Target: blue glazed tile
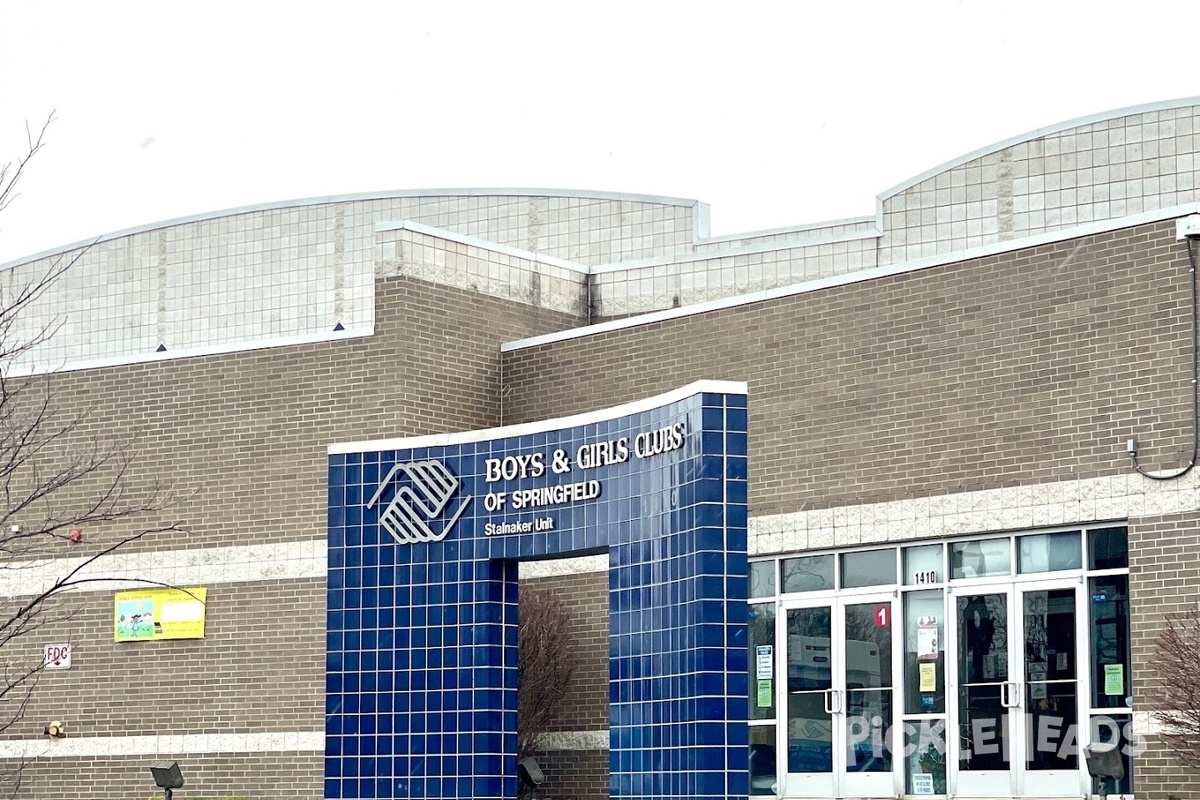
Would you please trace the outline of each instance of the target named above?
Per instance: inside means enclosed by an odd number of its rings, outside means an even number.
[[[673,406],[572,431],[541,433],[515,440],[331,459],[347,483],[364,484],[331,496],[328,613],[329,646],[369,648],[328,657],[328,667],[371,673],[356,683],[328,683],[330,689],[365,692],[357,707],[381,712],[359,727],[353,712],[327,718],[329,736],[346,729],[373,739],[375,754],[414,753],[411,761],[377,761],[362,772],[404,776],[404,781],[340,783],[337,790],[418,797],[446,797],[515,792],[515,757],[495,755],[515,745],[515,669],[495,666],[500,659],[515,661],[515,563],[487,561],[491,555],[530,557],[563,553],[565,549],[610,552],[610,664],[612,789],[626,797],[634,787],[620,770],[639,770],[645,777],[636,786],[679,797],[697,788],[685,772],[684,753],[712,730],[677,721],[702,719],[700,692],[738,689],[743,720],[746,712],[746,657],[720,659],[712,655],[744,641],[745,617],[733,624],[723,603],[745,589],[745,515],[743,495],[724,486],[725,476],[745,465],[745,458],[721,459],[723,449],[739,450],[745,438],[722,429],[744,426],[743,397],[690,397]],[[363,511],[360,503],[372,493],[381,468],[427,457],[442,459],[474,495],[493,491],[479,480],[484,458],[502,456],[506,448],[519,446],[524,454],[562,449],[574,456],[580,445],[665,428],[684,418],[694,434],[711,422],[713,436],[688,435],[684,447],[671,453],[571,473],[570,479],[602,481],[600,499],[530,512],[492,515],[476,499],[458,527],[443,541],[401,547],[378,528],[379,508]],[[548,514],[556,521],[554,532],[484,538],[483,521],[531,520]],[[535,488],[551,483],[527,476],[506,488]],[[465,756],[463,735],[481,756]],[[361,540],[381,543],[361,549]]]

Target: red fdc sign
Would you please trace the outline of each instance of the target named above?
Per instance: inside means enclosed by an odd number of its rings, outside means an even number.
[[[45,669],[50,670],[70,669],[71,665],[71,645],[68,643],[60,643],[58,644],[49,644],[44,646],[44,661]]]

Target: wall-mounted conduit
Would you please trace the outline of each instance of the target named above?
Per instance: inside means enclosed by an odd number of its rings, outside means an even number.
[[[1192,444],[1191,457],[1187,465],[1169,473],[1154,474],[1146,471],[1139,462],[1136,439],[1129,439],[1127,449],[1134,468],[1138,473],[1152,480],[1172,480],[1185,476],[1196,466],[1200,445],[1200,375],[1200,331],[1198,331],[1198,310],[1196,264],[1194,248],[1195,237],[1187,236],[1185,240],[1188,255],[1189,269],[1189,280],[1191,291],[1191,312],[1192,334],[1191,344],[1192,366],[1191,386],[1192,390]]]

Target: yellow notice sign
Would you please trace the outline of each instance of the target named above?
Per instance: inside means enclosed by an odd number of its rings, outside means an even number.
[[[936,691],[936,663],[928,662],[923,662],[919,664],[919,692],[932,692]]]
[[[191,639],[204,638],[206,598],[206,588],[188,588],[184,589],[161,589],[118,592],[115,597],[115,642],[169,639]]]

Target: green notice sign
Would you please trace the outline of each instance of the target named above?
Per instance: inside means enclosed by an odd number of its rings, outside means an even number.
[[[1124,669],[1122,664],[1108,664],[1104,666],[1104,692],[1106,696],[1119,696],[1125,694],[1124,683]]]
[[[767,679],[761,679],[757,681],[757,708],[770,708],[773,704],[773,680]]]

